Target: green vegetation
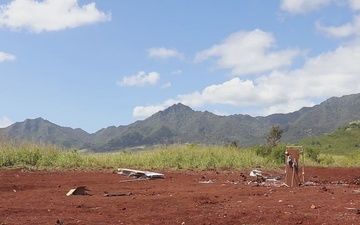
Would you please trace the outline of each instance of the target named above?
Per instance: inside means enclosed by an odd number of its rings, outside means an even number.
[[[280,142],[282,131],[277,127],[273,127],[270,131],[266,143],[262,146],[257,146],[245,149],[239,149],[235,141],[225,146],[209,146],[192,144],[182,145],[159,146],[151,150],[125,151],[121,151],[113,153],[96,153],[82,152],[75,149],[68,149],[49,144],[37,144],[33,142],[22,142],[18,143],[4,138],[0,139],[0,167],[28,167],[38,169],[56,169],[60,170],[77,169],[83,170],[85,169],[96,170],[104,168],[117,168],[121,167],[139,169],[173,169],[177,170],[196,169],[204,170],[207,169],[229,169],[256,168],[277,168],[283,165],[284,161],[284,152],[286,144]],[[332,166],[355,167],[360,166],[360,122],[356,121],[340,128],[334,133],[301,141],[295,144],[304,146],[305,152],[305,162],[306,166]]]
[[[279,164],[283,163],[284,159],[284,149],[287,147],[283,144],[279,145],[281,137],[283,132],[280,126],[276,125],[271,128],[269,132],[266,136],[265,138],[266,142],[264,146],[257,146],[253,148],[253,150],[256,154],[258,156],[265,157],[272,160],[277,163]]]
[[[34,167],[40,169],[93,169],[127,167],[135,168],[158,169],[230,169],[250,167],[277,167],[276,163],[266,158],[257,156],[251,149],[239,150],[238,148],[230,147],[201,146],[192,144],[190,145],[177,145],[155,149],[150,151],[141,151],[133,153],[129,152],[107,153],[81,153],[74,149],[70,150],[64,149],[51,145],[41,145],[27,142],[18,144],[7,142],[2,142],[0,146],[0,167]]]
[[[266,147],[271,150],[273,148],[279,143],[283,133],[283,130],[279,127],[281,126],[276,125],[274,127],[273,125],[271,129],[265,138],[266,140]]]
[[[44,169],[67,170],[71,169],[88,170],[97,170],[105,168],[118,168],[122,167],[126,168],[143,169],[172,169],[176,170],[197,169],[227,169],[258,168],[277,168],[283,164],[283,156],[285,145],[281,144],[277,145],[272,151],[270,155],[261,155],[259,153],[263,147],[259,146],[247,149],[241,149],[229,146],[224,147],[218,146],[202,146],[193,144],[187,145],[177,145],[165,147],[160,147],[150,151],[106,153],[81,153],[74,149],[67,150],[51,145],[45,145],[30,143],[25,143],[17,144],[6,142],[2,142],[0,146],[0,167],[25,167],[37,169]],[[338,156],[324,155],[320,154],[316,160],[305,154],[305,161],[307,166],[360,166],[360,153],[356,153],[346,156]]]
[[[305,148],[309,151],[320,152],[318,153],[337,156],[350,155],[356,154],[360,152],[360,121],[355,121],[339,128],[336,132],[321,136],[305,139],[296,143],[299,145],[308,146]]]

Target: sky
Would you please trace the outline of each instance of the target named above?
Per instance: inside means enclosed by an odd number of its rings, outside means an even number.
[[[360,93],[360,0],[229,0],[225,1],[189,0],[174,1],[166,0],[16,0],[0,0],[0,129],[9,126],[13,123],[40,117],[60,126],[82,129],[91,133],[110,126],[128,125],[138,120],[142,120],[179,102],[197,111],[208,111],[218,115],[247,114],[253,116],[265,116],[276,113],[287,113],[318,104],[331,97]]]

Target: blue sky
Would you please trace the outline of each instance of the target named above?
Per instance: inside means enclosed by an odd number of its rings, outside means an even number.
[[[128,125],[138,120],[142,120],[161,110],[180,102],[198,111],[209,111],[219,115],[248,114],[252,116],[264,116],[272,114],[293,112],[305,106],[312,106],[334,96],[360,93],[360,0],[283,0],[275,1],[253,0],[206,1],[183,0],[179,1],[99,0],[0,0],[0,127],[6,127],[15,122],[41,117],[61,126],[83,129],[91,133],[110,126]]]

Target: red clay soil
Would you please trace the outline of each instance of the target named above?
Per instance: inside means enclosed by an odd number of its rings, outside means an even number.
[[[249,176],[249,171],[153,171],[165,174],[165,179],[141,180],[120,175],[111,170],[99,172],[58,172],[30,171],[26,169],[0,169],[0,225],[23,224],[92,224],[96,225],[101,224],[177,224],[181,225],[240,224],[360,224],[360,186],[360,168],[305,168],[305,185],[293,188],[283,186],[284,170],[262,171],[265,177],[281,179],[276,181],[254,182],[256,180]],[[69,190],[79,186],[86,186],[86,195],[76,195],[66,196]]]

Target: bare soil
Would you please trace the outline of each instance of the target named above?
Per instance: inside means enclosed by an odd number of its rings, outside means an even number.
[[[26,169],[0,169],[0,225],[23,224],[134,224],[177,224],[181,225],[240,224],[360,224],[360,168],[305,168],[305,183],[300,187],[291,188],[283,185],[284,180],[284,169],[280,168],[273,171],[263,171],[263,176],[279,179],[275,181],[256,182],[255,178],[249,176],[249,170],[233,171],[153,171],[165,174],[165,179],[142,180],[123,176],[110,169],[98,172],[74,171],[68,172],[50,171],[30,171]],[[85,195],[75,195],[67,196],[68,190],[85,185],[87,190]]]

